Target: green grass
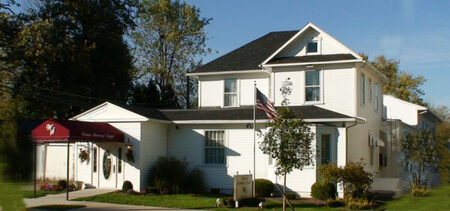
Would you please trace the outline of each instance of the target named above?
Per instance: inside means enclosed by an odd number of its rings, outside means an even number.
[[[13,183],[4,181],[2,178],[2,174],[1,173],[4,166],[4,164],[0,163],[0,207],[4,210],[24,210],[26,206],[25,205],[22,198],[21,185],[22,184],[17,183]]]
[[[223,207],[218,208],[214,207],[217,198],[221,198],[224,196],[210,195],[191,195],[187,194],[175,195],[130,195],[117,192],[113,193],[109,193],[90,197],[78,198],[73,200],[80,201],[87,201],[102,202],[124,204],[139,205],[161,207],[179,208],[188,209],[230,210],[229,208]],[[292,202],[296,208],[302,208],[302,210],[323,210],[322,206],[303,201],[297,200]],[[274,200],[267,200],[267,209],[274,210],[282,210],[282,202]],[[238,210],[261,210],[255,207],[256,208],[241,208]]]
[[[414,197],[409,194],[404,196],[397,200],[390,201],[386,206],[388,210],[431,210],[435,211],[442,210],[450,210],[450,183],[439,187],[432,190],[430,195],[425,197]]]

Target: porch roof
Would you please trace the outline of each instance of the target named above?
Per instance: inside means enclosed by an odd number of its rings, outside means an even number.
[[[196,120],[253,120],[253,106],[248,106],[246,107],[222,108],[212,108],[190,109],[161,110],[161,112],[173,121]],[[300,117],[301,114],[304,119],[312,119],[310,120],[319,119],[350,119],[354,117],[332,111],[312,105],[306,106],[289,106],[290,109]],[[270,120],[267,116],[263,111],[257,110],[256,113],[256,120]]]
[[[123,132],[114,127],[107,123],[99,122],[87,122],[68,120],[48,119],[34,129],[32,131],[31,135],[33,140],[39,143],[64,142],[74,142],[78,141],[89,142],[124,142],[124,136]]]

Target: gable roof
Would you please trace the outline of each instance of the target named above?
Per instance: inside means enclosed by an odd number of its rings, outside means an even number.
[[[271,55],[293,36],[299,31],[282,31],[280,32],[272,32],[265,35],[243,46],[208,63],[204,65],[192,72],[193,73],[198,73],[213,72],[224,71],[247,70],[251,70],[260,69],[259,65],[266,59]]]
[[[161,112],[173,121],[218,121],[222,120],[223,121],[232,120],[230,121],[246,120],[250,121],[253,120],[253,107],[222,108],[197,109],[181,110],[182,109],[174,110],[161,110]],[[303,115],[303,118],[309,120],[314,121],[322,120],[329,121],[339,119],[343,121],[355,118],[349,116],[318,107],[313,105],[308,106],[290,106],[289,108],[298,115]],[[266,114],[262,111],[256,110],[256,120],[269,120]]]
[[[288,31],[272,32],[265,35],[206,64],[188,74],[194,75],[205,73],[251,70],[262,70],[261,66],[283,64],[306,63],[340,61],[348,60],[349,61],[362,60],[362,58],[356,53],[322,30],[312,23],[309,23],[300,30],[292,31]],[[304,35],[310,29],[314,30],[327,37],[342,48],[345,53],[337,54],[308,55],[304,56],[283,57],[280,53],[281,52],[295,42],[295,40]]]

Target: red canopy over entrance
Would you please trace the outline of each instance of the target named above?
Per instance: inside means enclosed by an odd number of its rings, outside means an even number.
[[[32,139],[40,143],[51,142],[73,142],[77,141],[94,142],[124,142],[124,134],[119,130],[112,126],[107,123],[95,122],[88,122],[65,120],[61,120],[49,119],[44,122],[32,131]]]

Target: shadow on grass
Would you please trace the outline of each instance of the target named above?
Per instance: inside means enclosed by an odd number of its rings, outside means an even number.
[[[44,205],[30,208],[27,210],[43,210],[41,209],[48,210],[62,210],[77,209],[87,207],[84,205],[61,205],[56,204],[52,205]]]

